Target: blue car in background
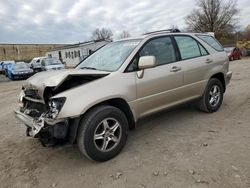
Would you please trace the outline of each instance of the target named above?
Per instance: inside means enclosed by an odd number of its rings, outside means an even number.
[[[10,80],[21,79],[26,79],[33,75],[33,70],[24,62],[18,62],[14,64],[9,64],[8,67],[7,71],[8,73],[8,77]]]
[[[2,66],[3,62],[0,62],[0,74],[4,73],[2,72],[3,68]]]
[[[0,69],[2,74],[4,74],[7,78],[8,74],[8,71],[7,71],[9,63],[10,64],[15,64],[15,61],[2,61],[0,64],[1,69],[0,67]]]

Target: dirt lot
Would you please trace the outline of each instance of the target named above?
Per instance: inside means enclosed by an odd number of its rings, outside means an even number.
[[[204,187],[221,188],[250,187],[250,59],[231,62],[231,69],[234,73],[233,78],[225,95],[224,102],[220,110],[216,113],[211,114],[201,113],[189,105],[185,105],[147,118],[141,121],[137,129],[131,132],[127,144],[121,154],[111,161],[100,163],[90,161],[81,155],[76,146],[69,145],[52,148],[44,148],[36,139],[25,137],[25,127],[14,118],[13,111],[17,104],[17,98],[23,81],[7,81],[4,77],[0,76],[0,187],[104,187],[108,188],[117,187],[179,187],[183,188],[190,187]]]

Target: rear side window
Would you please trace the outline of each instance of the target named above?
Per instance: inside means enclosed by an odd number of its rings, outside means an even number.
[[[207,35],[196,35],[196,36],[205,42],[213,48],[218,51],[222,51],[224,50],[222,46],[220,44],[214,37]]]
[[[201,52],[199,47],[197,41],[190,37],[186,36],[176,36],[174,37],[179,48],[182,61],[183,60],[193,58],[201,56]]]

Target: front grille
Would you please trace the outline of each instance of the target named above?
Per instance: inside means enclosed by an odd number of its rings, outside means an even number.
[[[33,89],[26,89],[28,90],[24,90],[25,96],[30,97],[36,99],[40,99],[39,94],[38,96],[38,91]]]
[[[47,112],[47,106],[45,104],[24,99],[24,107],[23,111],[28,115],[32,117],[40,117],[42,114]]]

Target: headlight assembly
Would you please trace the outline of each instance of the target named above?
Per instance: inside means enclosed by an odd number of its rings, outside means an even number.
[[[23,90],[22,89],[19,95],[19,97],[18,104],[19,102],[19,107],[22,108],[24,107],[23,99],[25,96],[25,94]]]
[[[47,117],[50,118],[55,119],[59,113],[63,106],[65,102],[66,98],[62,97],[64,98],[54,98],[50,100],[48,104],[49,108],[48,112],[47,113]]]

